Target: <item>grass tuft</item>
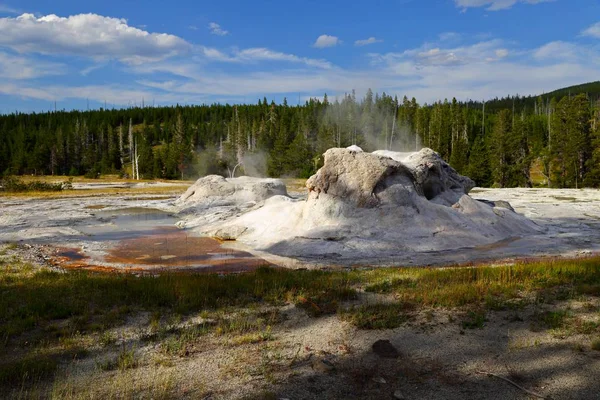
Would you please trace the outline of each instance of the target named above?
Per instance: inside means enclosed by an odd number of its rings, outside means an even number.
[[[400,326],[410,318],[408,312],[414,308],[412,305],[403,303],[392,303],[388,304],[374,304],[355,307],[345,311],[340,311],[340,317],[361,329],[392,329]]]
[[[469,311],[465,319],[461,323],[462,329],[481,329],[485,326],[486,318],[486,313],[483,311]]]

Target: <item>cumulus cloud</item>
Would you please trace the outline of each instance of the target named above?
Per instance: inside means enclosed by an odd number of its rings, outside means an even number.
[[[354,44],[356,45],[354,46],[364,46],[377,43],[383,42],[383,40],[377,39],[374,37],[369,37],[368,39],[360,40],[356,40]]]
[[[587,36],[596,38],[600,38],[600,22],[597,23],[584,30],[582,33],[583,36]]]
[[[502,40],[470,38],[478,42],[463,42],[453,35],[441,35],[438,43],[424,45],[403,51],[369,55],[372,63],[367,67],[346,69],[322,59],[314,59],[261,47],[242,49],[219,49],[190,44],[175,36],[165,35],[173,39],[158,39],[156,34],[129,27],[126,21],[97,16],[103,23],[92,27],[95,36],[85,33],[90,28],[73,27],[58,17],[52,16],[38,18],[26,15],[16,18],[0,18],[0,49],[0,79],[0,93],[18,97],[44,100],[87,99],[123,105],[137,101],[153,99],[162,104],[180,102],[245,101],[253,96],[284,96],[294,93],[309,97],[328,93],[331,97],[355,89],[360,97],[368,88],[400,96],[414,96],[421,102],[430,102],[445,98],[480,99],[511,94],[535,94],[597,78],[600,74],[600,57],[596,47],[567,42],[551,42],[537,48],[522,49]],[[96,62],[79,72],[86,75],[98,67],[114,68],[113,58],[127,62],[126,66],[119,65],[116,71],[138,76],[127,84],[79,85],[65,79],[63,84],[27,80],[45,75],[64,74],[67,70],[65,65],[43,62],[50,59],[42,54],[90,57]],[[340,44],[338,37],[323,35],[318,48]],[[50,30],[43,19],[60,19]],[[251,68],[234,66],[222,68],[224,62],[242,65],[251,64]],[[133,64],[130,57],[154,61]],[[171,55],[186,55],[171,59]],[[115,33],[119,29],[126,31]]]
[[[162,33],[151,33],[128,25],[126,20],[102,16],[95,14],[82,14],[65,17],[60,17],[53,14],[37,18],[31,14],[24,14],[15,18],[0,18],[0,46],[6,46],[20,53],[34,53],[54,55],[70,55],[106,59],[116,59],[128,63],[135,63],[160,60],[186,52],[190,49],[191,45],[184,40],[176,36]]]
[[[319,36],[313,45],[313,47],[318,48],[324,48],[338,46],[336,45],[341,44],[341,39],[340,41],[338,37],[324,34],[324,35]]]
[[[229,31],[223,29],[220,25],[220,24],[214,22],[210,22],[208,26],[209,29],[212,35],[225,36],[229,34]]]
[[[456,6],[463,9],[463,11],[470,8],[486,7],[487,10],[494,11],[508,9],[518,3],[535,4],[550,2],[556,0],[454,0]]]

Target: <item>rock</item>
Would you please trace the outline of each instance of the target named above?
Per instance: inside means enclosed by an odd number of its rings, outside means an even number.
[[[360,146],[354,145],[350,145],[352,146],[347,147],[347,151],[348,150],[355,152],[363,152],[362,148],[358,147]]]
[[[403,400],[407,399],[406,398],[400,390],[396,390],[393,394],[394,399]]]
[[[335,367],[331,361],[330,361],[325,358],[320,358],[313,361],[312,366],[313,370],[320,372],[326,373],[331,372],[336,369],[335,368]]]
[[[432,200],[439,196],[443,197],[446,201],[447,205],[451,205],[457,202],[463,194],[468,194],[475,184],[470,178],[460,175],[435,152],[429,148],[425,148],[420,151],[412,154],[404,159],[403,163],[411,168],[414,174],[417,183],[421,188],[425,196],[428,200]]]
[[[507,209],[514,212],[515,212],[514,208],[511,205],[511,204],[506,201],[501,200],[493,201],[482,199],[478,199],[478,201],[488,205],[491,207],[496,208],[494,207]]]
[[[459,174],[436,153],[428,148],[403,158],[402,162],[398,161],[399,157],[390,157],[392,152],[359,153],[346,149],[329,149],[324,155],[324,166],[305,183],[311,194],[318,196],[322,192],[358,207],[372,208],[385,203],[400,205],[410,205],[410,194],[413,193],[449,206],[456,203],[462,195],[467,194],[474,186],[474,181]]]
[[[398,358],[400,355],[397,349],[391,344],[389,340],[377,340],[372,346],[373,352],[382,358]]]
[[[504,208],[509,210],[515,212],[514,208],[506,201],[500,200],[498,200],[494,202],[494,206],[500,208]]]
[[[247,227],[234,225],[235,226],[227,226],[217,230],[211,235],[220,240],[226,241],[235,240],[243,234],[247,229]]]
[[[345,149],[329,149],[324,155],[324,166],[307,181],[306,185],[311,196],[318,196],[323,193],[357,207],[372,208],[380,204],[383,199],[378,195],[393,181],[410,191],[415,191],[411,172],[404,165],[391,159],[367,153],[358,153]]]
[[[287,196],[287,192],[285,184],[281,181],[277,179],[268,179],[248,177],[240,177],[227,179],[221,176],[215,175],[211,175],[198,179],[176,202],[177,205],[194,205],[200,203],[216,203],[220,205],[230,204],[231,205],[237,205],[250,202],[258,202],[263,201],[273,196],[280,195]]]
[[[414,153],[412,152],[397,152],[386,150],[378,150],[371,153],[380,156],[387,157],[399,162],[403,162],[406,158],[412,154]]]
[[[383,377],[374,377],[372,380],[377,383],[384,384],[388,383],[387,382]]]

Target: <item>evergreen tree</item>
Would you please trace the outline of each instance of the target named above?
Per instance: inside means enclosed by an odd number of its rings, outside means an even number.
[[[467,175],[474,180],[478,187],[489,187],[492,183],[489,153],[486,143],[483,137],[479,136],[476,139],[470,152],[469,163],[467,170]]]

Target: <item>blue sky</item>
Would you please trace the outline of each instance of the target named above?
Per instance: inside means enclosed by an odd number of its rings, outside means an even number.
[[[285,96],[291,104],[327,93],[330,99],[355,89],[361,97],[369,87],[375,91],[417,98],[418,102],[432,102],[442,98],[482,99],[511,94],[536,94],[566,86],[600,79],[600,2],[589,0],[407,0],[358,2],[340,1],[237,1],[128,1],[0,0],[0,112],[49,110],[56,104],[59,109],[86,109],[105,105],[118,107],[138,104],[191,104],[221,102],[254,102],[263,97],[281,102]]]

